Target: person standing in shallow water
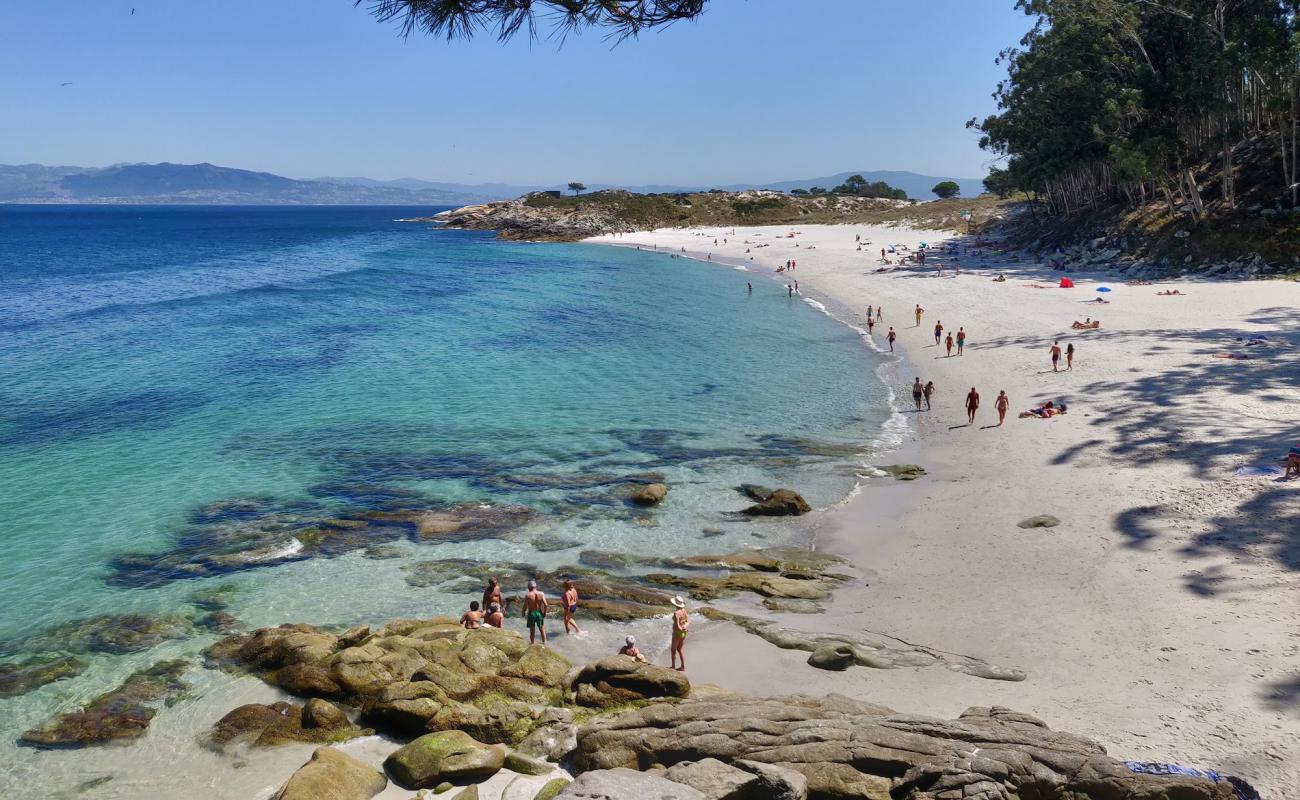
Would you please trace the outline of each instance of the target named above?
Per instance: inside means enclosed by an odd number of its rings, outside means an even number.
[[[563,617],[565,632],[577,634],[581,632],[574,619],[574,615],[578,607],[578,592],[572,581],[567,579],[564,583],[563,604]]]
[[[672,615],[671,666],[679,671],[685,671],[684,644],[689,628],[689,616],[686,610],[683,598],[679,595],[672,599],[675,610]]]
[[[888,329],[887,339],[889,346],[890,352],[894,352],[894,342],[896,338],[896,334],[892,326]]]
[[[545,617],[548,610],[548,604],[544,594],[538,590],[535,580],[529,580],[528,589],[524,601],[524,616],[529,632],[530,644],[534,643],[537,632],[540,631],[542,644],[546,644]]]
[[[966,398],[966,408],[968,415],[968,423],[973,424],[975,420],[976,412],[979,406],[980,397],[975,387],[972,386]]]

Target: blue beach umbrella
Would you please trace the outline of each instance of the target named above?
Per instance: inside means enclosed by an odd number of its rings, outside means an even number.
[[[1112,290],[1108,287],[1102,286],[1096,289],[1097,292],[1109,292]]]

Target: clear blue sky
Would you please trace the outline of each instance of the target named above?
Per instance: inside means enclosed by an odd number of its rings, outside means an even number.
[[[0,162],[100,166],[118,162],[209,162],[300,177],[333,176],[406,177],[468,182],[708,183],[757,182],[818,176],[851,169],[898,169],[957,177],[982,177],[989,161],[963,122],[993,111],[992,89],[1005,72],[992,62],[999,50],[1015,43],[1030,24],[1009,0],[712,0],[698,22],[675,25],[614,47],[597,30],[569,39],[562,47],[544,38],[501,45],[490,34],[465,44],[427,38],[403,39],[347,0],[72,0],[61,2],[0,2]]]

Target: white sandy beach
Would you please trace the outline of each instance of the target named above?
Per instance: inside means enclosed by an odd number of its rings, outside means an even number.
[[[896,392],[908,408],[914,376],[938,386],[933,411],[911,415],[911,440],[879,463],[919,462],[930,474],[906,487],[887,478],[870,479],[854,500],[817,518],[817,538],[874,577],[840,591],[824,615],[776,615],[784,625],[804,630],[869,631],[1027,671],[1025,682],[990,681],[936,667],[827,673],[805,666],[806,653],[780,650],[728,624],[711,625],[689,648],[691,679],[759,692],[841,692],[912,712],[951,716],[970,706],[999,704],[1038,715],[1052,727],[1094,737],[1117,757],[1174,762],[1240,773],[1270,798],[1300,797],[1300,480],[1233,477],[1238,466],[1273,466],[1300,437],[1300,283],[1195,281],[1141,286],[1071,272],[1076,289],[1054,288],[1061,274],[1025,259],[961,256],[962,276],[952,277],[951,256],[878,274],[881,246],[944,242],[945,233],[862,226],[783,226],[700,231],[666,230],[589,240],[745,261],[759,279],[798,280],[804,296],[824,301],[833,314],[864,328],[867,303],[885,308],[873,339],[881,347],[890,324],[899,332]],[[969,333],[964,356],[947,358],[932,336],[935,321]],[[1073,371],[1053,373],[1047,350],[1056,339],[1078,348]],[[1068,403],[1069,414],[1051,419],[1017,419],[1017,413],[1049,399]],[[975,425],[965,426],[964,397],[973,385],[982,397]],[[1006,426],[997,429],[993,401],[1001,388],[1012,398]],[[1021,529],[1015,523],[1039,513],[1057,516],[1058,527]],[[1112,287],[1107,305],[1085,304],[1099,284]],[[1100,331],[1071,331],[1073,320],[1101,319]],[[799,263],[793,274],[770,274],[791,258]],[[1237,337],[1261,336],[1269,343],[1248,348]],[[926,314],[916,328],[912,309],[919,302]],[[1215,352],[1249,355],[1248,360],[1214,358]],[[1185,296],[1156,296],[1175,287]],[[752,659],[761,669],[736,668]]]

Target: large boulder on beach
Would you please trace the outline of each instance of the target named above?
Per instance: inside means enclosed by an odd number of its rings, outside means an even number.
[[[296,771],[274,796],[272,800],[369,800],[387,787],[388,781],[384,775],[371,767],[332,747],[321,747],[314,752],[310,761]]]
[[[596,718],[580,728],[570,768],[577,774],[661,764],[671,770],[678,764],[712,759],[744,769],[742,761],[770,765],[802,773],[810,796],[825,798],[906,798],[935,800],[950,798],[1081,797],[1110,800],[1129,798],[1178,798],[1182,800],[1233,800],[1232,785],[1203,778],[1138,774],[1107,754],[1101,745],[1080,736],[1054,731],[1032,716],[999,707],[968,709],[954,721],[900,713],[833,694],[820,698],[801,697],[700,699],[658,704]]]
[[[628,767],[586,772],[579,776],[554,797],[558,800],[705,800],[705,795],[690,786],[672,781],[658,773],[637,771]]]
[[[828,644],[819,647],[811,653],[807,661],[809,665],[823,670],[838,671],[846,670],[855,663],[855,654],[853,648],[845,644],[836,645]]]
[[[811,507],[802,496],[792,490],[786,489],[777,489],[761,501],[744,509],[742,513],[752,516],[796,516],[811,512]]]
[[[573,681],[576,702],[580,705],[592,707],[609,707],[635,702],[660,699],[686,697],[690,690],[690,682],[682,672],[660,666],[637,661],[627,656],[615,655],[587,665],[579,671]]]
[[[409,789],[431,788],[445,781],[456,782],[476,782],[485,780],[501,770],[507,753],[503,746],[483,744],[461,730],[447,730],[422,736],[391,754],[384,762],[385,770],[400,784]]]

